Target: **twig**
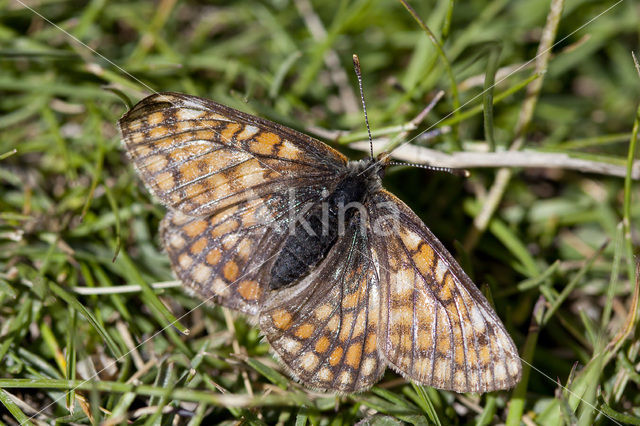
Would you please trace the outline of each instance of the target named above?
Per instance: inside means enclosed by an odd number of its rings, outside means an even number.
[[[575,170],[583,172],[622,177],[626,175],[626,166],[571,157],[570,155],[563,153],[554,153],[540,152],[531,150],[519,151],[485,152],[476,152],[462,151],[449,154],[423,147],[408,144],[400,147],[393,151],[391,155],[394,159],[439,167],[460,168],[492,168],[496,167],[513,168],[549,168]],[[349,147],[357,150],[368,151],[370,144],[366,141],[351,143]],[[640,161],[634,161],[632,176],[633,180],[640,180]],[[376,139],[374,143],[374,151],[378,151],[388,142],[384,139]]]
[[[134,293],[143,291],[141,285],[119,285],[117,286],[89,287],[80,286],[72,287],[72,291],[78,294],[85,295],[96,295],[117,294]],[[172,288],[181,287],[182,283],[179,281],[169,281],[165,282],[160,282],[149,284],[155,290],[167,289]]]

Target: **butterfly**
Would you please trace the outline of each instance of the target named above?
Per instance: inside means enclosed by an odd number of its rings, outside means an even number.
[[[389,156],[352,161],[323,142],[286,127],[202,98],[178,93],[157,93],[142,100],[119,120],[124,148],[148,189],[169,210],[160,225],[160,235],[175,274],[197,296],[251,316],[277,356],[292,377],[313,389],[343,393],[365,391],[378,381],[388,366],[415,383],[458,392],[485,392],[511,388],[519,381],[522,369],[517,349],[494,310],[447,250],[408,206],[381,186]]]

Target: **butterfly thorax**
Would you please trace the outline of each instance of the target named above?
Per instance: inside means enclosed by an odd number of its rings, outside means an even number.
[[[274,290],[293,285],[303,278],[318,264],[325,258],[342,232],[365,218],[366,212],[365,205],[368,195],[380,189],[386,163],[377,159],[366,159],[358,161],[350,161],[345,168],[345,172],[336,179],[336,185],[326,190],[323,197],[320,201],[306,205],[288,227],[289,234],[283,244],[282,248],[271,269],[269,287]]]

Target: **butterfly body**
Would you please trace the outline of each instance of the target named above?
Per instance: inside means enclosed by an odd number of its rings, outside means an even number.
[[[252,316],[272,348],[292,376],[311,388],[345,393],[362,391],[372,386],[389,366],[414,382],[458,392],[482,392],[510,388],[521,378],[521,365],[515,345],[489,303],[439,241],[409,207],[382,187],[381,181],[388,161],[383,157],[352,161],[318,140],[291,129],[202,98],[176,93],[161,93],[145,98],[118,121],[127,152],[149,190],[169,209],[159,232],[177,278],[200,297]]]
[[[338,181],[336,186],[318,203],[306,205],[308,212],[293,220],[290,232],[271,270],[269,287],[273,290],[288,286],[304,276],[325,257],[339,236],[346,226],[353,226],[352,221],[364,219],[360,216],[354,219],[355,209],[366,201],[367,194],[381,188],[381,179],[384,169],[381,162],[377,160],[360,160],[347,163],[343,176]]]

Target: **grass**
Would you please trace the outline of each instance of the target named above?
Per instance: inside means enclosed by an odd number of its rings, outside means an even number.
[[[427,143],[444,152],[481,146],[503,150],[520,137],[524,148],[622,164],[631,169],[637,149],[639,82],[630,51],[637,46],[640,10],[635,2],[622,2],[589,23],[612,4],[590,1],[552,2],[561,7],[550,57],[543,64],[527,64],[556,24],[546,24],[550,1],[413,1],[414,17],[400,2],[346,1],[329,2],[241,1],[202,5],[191,2],[76,2],[44,0],[27,4],[61,28],[56,28],[16,1],[0,2],[0,421],[7,424],[121,424],[200,424],[244,422],[254,424],[350,424],[363,420],[372,424],[581,424],[640,423],[640,389],[636,255],[639,247],[640,197],[637,181],[559,169],[511,170],[500,188],[497,168],[472,170],[469,179],[399,167],[390,170],[384,184],[412,207],[461,262],[476,283],[488,292],[526,362],[524,379],[513,391],[464,396],[408,384],[389,370],[376,387],[359,395],[334,396],[311,392],[290,380],[270,355],[268,346],[243,317],[213,306],[204,306],[174,286],[160,289],[152,284],[174,279],[156,234],[164,209],[152,201],[124,156],[115,124],[127,107],[105,84],[137,101],[151,90],[174,90],[206,97],[311,133],[316,128],[343,130],[345,143],[364,128],[351,61],[351,53],[359,53],[370,121],[375,132],[408,124],[441,88],[448,93],[410,138],[430,126],[451,125],[452,131]],[[496,87],[482,95],[485,82],[475,76],[495,73]],[[102,57],[72,40],[62,29],[97,51]],[[499,70],[525,66],[503,79]],[[353,158],[363,155],[344,145],[339,146]],[[337,61],[327,66],[329,51]],[[481,213],[488,219],[477,226]]]

